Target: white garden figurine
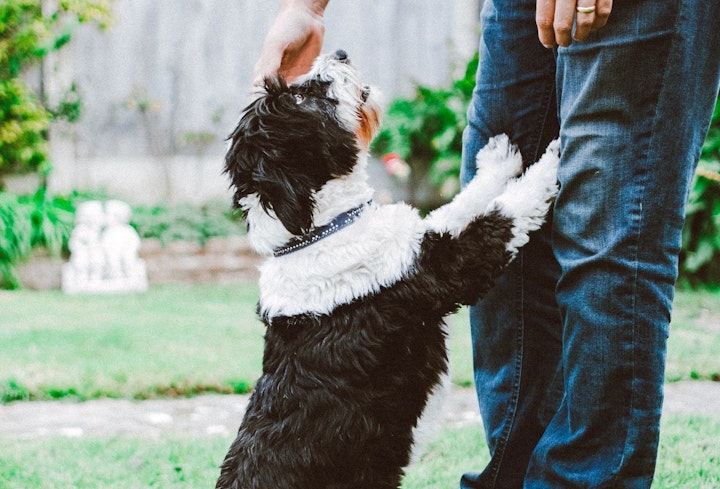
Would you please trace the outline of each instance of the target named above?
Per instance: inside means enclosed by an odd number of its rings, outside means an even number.
[[[75,225],[69,243],[71,255],[69,262],[62,267],[62,290],[67,294],[88,293],[110,293],[143,292],[147,290],[148,286],[146,267],[144,261],[138,257],[141,242],[138,234],[129,224],[131,216],[131,207],[123,201],[111,200],[104,204],[99,201],[88,201],[77,207]]]

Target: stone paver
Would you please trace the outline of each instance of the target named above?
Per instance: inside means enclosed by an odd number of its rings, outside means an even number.
[[[237,432],[249,396],[206,395],[188,399],[154,400],[137,402],[122,400],[99,400],[77,403],[64,401],[44,402],[20,402],[0,406],[0,437],[31,438],[54,436],[76,437],[125,435],[155,437],[174,435],[215,435],[228,437]],[[716,416],[720,415],[720,382],[687,381],[667,384],[664,412]],[[445,400],[441,414],[442,426],[459,427],[481,423],[473,389],[453,388]]]

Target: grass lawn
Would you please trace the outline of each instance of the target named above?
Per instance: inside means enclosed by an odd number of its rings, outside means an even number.
[[[226,286],[155,287],[145,295],[104,297],[64,296],[58,292],[0,291],[0,391],[4,402],[21,399],[121,397],[140,398],[194,394],[207,391],[245,392],[260,374],[263,328],[254,315],[257,288],[253,285]],[[218,472],[217,467],[231,440],[216,436],[163,439],[117,438],[86,438],[0,439],[0,488],[59,488],[212,487]],[[677,488],[698,489],[720,488],[720,418],[670,416],[664,420],[655,489]],[[669,343],[667,379],[720,378],[720,294],[679,292]],[[443,430],[421,462],[409,469],[403,489],[454,488],[462,471],[481,469],[488,458],[480,427]],[[454,381],[460,385],[472,385],[470,344],[466,311],[450,319],[452,327],[451,361]]]
[[[86,438],[76,439],[60,438],[25,440],[0,440],[0,486],[4,489],[128,489],[150,487],[169,488],[212,488],[219,473],[218,467],[231,441],[221,437],[204,436],[191,438],[154,439],[121,437],[113,438]],[[720,436],[720,420],[707,418],[673,417],[664,421],[659,459],[653,489],[717,489],[720,485],[720,455],[717,449]],[[482,469],[488,458],[480,426],[442,430],[421,461],[408,469],[402,489],[445,489],[457,487],[460,475],[466,471]]]
[[[256,288],[250,285],[243,286],[157,287],[143,295],[115,296],[66,296],[59,292],[34,292],[30,291],[0,292],[0,384],[3,400],[72,397],[83,399],[106,397],[142,398],[194,394],[207,391],[228,392],[247,392],[260,374],[264,328],[255,316]]]
[[[720,381],[720,292],[679,292],[676,297],[673,316],[668,344],[668,354],[666,370],[666,379],[671,382],[679,380],[694,379],[700,379]]]

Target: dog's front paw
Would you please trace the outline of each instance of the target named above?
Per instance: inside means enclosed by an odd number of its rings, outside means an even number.
[[[476,163],[478,174],[491,174],[497,178],[505,181],[520,174],[522,167],[522,157],[517,147],[511,142],[509,137],[504,134],[500,134],[489,139],[488,143],[479,151],[476,157]]]
[[[559,143],[557,140],[552,142],[538,162],[530,166],[521,177],[510,180],[504,192],[491,202],[489,206],[490,210],[498,210],[504,215],[513,219],[513,238],[508,245],[508,250],[515,254],[518,248],[524,245],[528,240],[528,234],[541,226],[552,202],[558,190],[557,173],[559,162]]]
[[[484,148],[479,151],[476,157],[478,172],[462,192],[455,197],[452,202],[441,207],[432,212],[426,219],[428,229],[438,232],[448,232],[453,236],[457,236],[472,221],[488,211],[487,207],[492,201],[505,192],[509,184],[513,182],[513,177],[519,174],[522,168],[522,158],[517,147],[512,144],[505,134],[492,137]]]
[[[545,152],[537,163],[531,166],[526,173],[531,175],[524,176],[539,181],[540,185],[548,195],[548,199],[553,199],[557,191],[557,174],[560,158],[560,140],[555,138],[547,147]]]
[[[556,138],[548,144],[545,154],[549,156],[553,156],[559,159],[560,153],[560,139]]]

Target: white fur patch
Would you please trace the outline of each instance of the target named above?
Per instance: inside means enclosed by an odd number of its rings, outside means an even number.
[[[404,204],[385,206],[372,205],[350,226],[308,247],[283,256],[269,258],[260,266],[260,313],[269,316],[288,316],[306,313],[322,315],[329,313],[338,306],[379,291],[381,287],[393,284],[407,275],[418,254],[425,227],[416,210]]]
[[[364,102],[362,98],[363,85],[358,72],[348,63],[335,60],[331,53],[317,58],[309,72],[296,80],[294,84],[301,84],[308,79],[316,77],[324,81],[332,82],[328,89],[328,96],[337,100],[337,117],[344,127],[353,132],[357,129],[359,124],[358,109]]]
[[[248,226],[248,240],[250,244],[260,255],[267,256],[272,255],[274,249],[289,241],[293,236],[283,225],[273,212],[272,210],[265,211],[260,204],[260,200],[257,194],[253,193],[241,199],[239,203],[242,209],[246,211],[246,219]]]
[[[513,238],[508,244],[506,249],[515,255],[519,249],[529,241],[528,233],[540,228],[544,221],[550,205],[558,190],[557,179],[557,172],[559,161],[559,140],[552,141],[539,161],[528,168],[522,176],[509,182],[504,192],[489,204],[488,211],[497,209],[503,214],[513,219]]]
[[[506,135],[500,135],[491,138],[486,146],[478,152],[476,157],[477,173],[471,182],[449,203],[435,210],[426,219],[429,229],[440,233],[449,232],[454,238],[464,230],[472,220],[485,213],[489,204],[504,191],[509,180],[519,174],[522,168],[522,158],[517,148],[513,146]]]

